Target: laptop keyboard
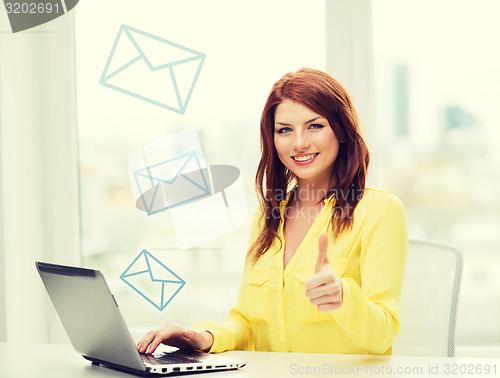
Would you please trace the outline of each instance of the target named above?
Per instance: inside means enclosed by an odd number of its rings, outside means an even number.
[[[203,362],[197,360],[179,356],[171,353],[167,353],[156,357],[152,355],[148,354],[141,354],[142,362],[156,365],[175,364],[182,364],[199,363]]]

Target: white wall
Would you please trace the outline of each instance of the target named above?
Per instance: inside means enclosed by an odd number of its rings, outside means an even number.
[[[35,260],[54,261],[65,264],[79,264],[78,187],[77,172],[75,108],[73,16],[67,15],[34,29],[14,34],[6,32],[9,28],[4,11],[0,13],[0,60],[0,97],[2,106],[0,116],[0,192],[1,226],[0,265],[2,270],[0,278],[0,340],[30,342],[44,342],[61,340],[62,333],[35,267]]]
[[[5,277],[6,271],[5,267],[4,248],[3,225],[3,218],[4,217],[0,216],[0,342],[6,341],[6,299],[5,295],[6,291],[5,282]],[[3,198],[2,169],[1,153],[0,156],[0,198]],[[3,210],[2,201],[0,201],[0,215],[3,214]],[[2,99],[0,96],[0,115],[2,111]],[[0,134],[0,146],[2,144],[1,132]]]
[[[371,159],[368,180],[368,186],[376,185],[376,167],[374,99],[373,43],[372,0],[329,0],[325,2],[326,12],[326,62],[327,72],[340,81],[349,93],[359,116],[361,131],[371,153]]]

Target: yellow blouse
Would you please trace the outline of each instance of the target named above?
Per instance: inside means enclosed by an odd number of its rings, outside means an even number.
[[[400,328],[398,317],[400,298],[407,252],[407,229],[404,209],[399,199],[389,192],[367,188],[353,214],[354,220],[352,229],[341,233],[334,243],[329,225],[333,209],[334,200],[328,199],[285,269],[283,269],[283,249],[277,239],[268,251],[254,264],[246,263],[236,304],[231,310],[228,318],[221,324],[213,322],[198,322],[192,328],[213,333],[214,341],[210,352],[222,352],[226,350],[370,354],[392,354],[391,346]],[[340,309],[329,312],[320,312],[305,295],[304,281],[313,274],[318,253],[318,238],[323,231],[329,235],[328,258],[336,275],[341,278],[343,287],[343,303]],[[257,214],[252,229],[250,243],[254,241],[260,231],[259,213]],[[283,218],[278,229],[279,237],[283,240]],[[280,206],[286,206],[286,200]]]

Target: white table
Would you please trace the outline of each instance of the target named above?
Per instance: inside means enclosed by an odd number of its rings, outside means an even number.
[[[223,354],[229,357],[249,362],[246,367],[238,371],[215,372],[191,376],[197,378],[237,377],[241,378],[322,377],[364,377],[368,376],[383,377],[473,377],[477,378],[500,377],[500,359],[482,358],[455,358],[433,357],[343,355],[253,352],[232,351]],[[39,344],[22,344],[0,343],[0,378],[69,378],[92,377],[134,377],[132,375],[97,366],[93,366],[74,351],[71,345]],[[485,372],[489,366],[490,374]]]

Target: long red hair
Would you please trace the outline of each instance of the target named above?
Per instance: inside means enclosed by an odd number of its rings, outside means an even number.
[[[339,82],[326,73],[313,69],[303,68],[294,73],[288,73],[274,84],[264,107],[260,124],[261,150],[261,158],[257,171],[255,181],[256,189],[263,212],[262,230],[250,248],[247,255],[255,262],[268,250],[277,237],[281,244],[277,231],[281,220],[280,203],[295,180],[295,175],[284,166],[278,156],[274,144],[275,112],[278,105],[285,99],[299,102],[327,119],[340,144],[338,155],[331,174],[336,176],[335,182],[325,197],[334,197],[335,203],[331,221],[331,226],[335,237],[345,230],[351,228],[354,220],[353,213],[364,192],[365,182],[369,160],[369,152],[360,132],[357,114],[347,92]]]

